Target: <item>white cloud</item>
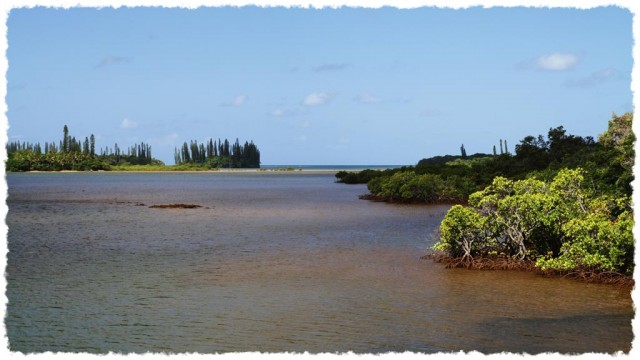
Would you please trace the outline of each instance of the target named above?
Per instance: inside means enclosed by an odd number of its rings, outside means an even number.
[[[124,118],[121,123],[121,127],[125,129],[137,128],[138,124],[136,121],[131,120],[127,118]]]
[[[578,53],[564,52],[559,52],[555,53],[545,54],[537,57],[525,60],[516,65],[516,69],[523,70],[555,71],[565,71],[573,69],[581,60],[582,56]]]
[[[331,95],[327,93],[321,92],[316,92],[310,94],[306,96],[303,102],[304,106],[313,106],[322,105],[328,103],[331,99]]]
[[[269,115],[279,118],[295,116],[301,113],[301,111],[297,109],[289,108],[279,108],[270,112]]]
[[[362,94],[356,98],[356,101],[358,101],[362,103],[370,104],[381,103],[382,101],[383,100],[379,98],[371,95],[369,94]]]
[[[535,67],[540,70],[557,71],[562,71],[569,70],[576,66],[580,59],[578,55],[573,53],[554,53],[552,54],[543,55],[537,58],[535,62]]]

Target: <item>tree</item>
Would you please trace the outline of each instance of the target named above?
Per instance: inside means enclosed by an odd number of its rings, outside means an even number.
[[[63,137],[61,150],[65,153],[69,151],[69,133],[67,125],[64,125],[63,132]]]
[[[629,197],[615,198],[608,195],[597,195],[585,185],[584,171],[580,169],[562,169],[550,183],[532,179],[514,181],[499,177],[488,187],[469,196],[469,207],[455,206],[450,209],[440,227],[440,241],[433,247],[465,262],[478,256],[486,256],[492,253],[520,259],[527,258],[532,260],[543,270],[558,270],[563,271],[581,269],[599,272],[606,271],[631,274],[633,270],[633,217]]]
[[[458,205],[454,205],[447,213],[447,215],[440,225],[440,240],[434,247],[435,250],[445,251],[455,258],[460,258],[462,262],[468,264],[473,261],[474,256],[484,244],[485,236],[484,223],[484,219],[476,210]]]
[[[626,169],[631,169],[634,163],[635,155],[633,146],[636,139],[632,129],[633,113],[626,113],[620,116],[618,116],[614,113],[609,121],[607,130],[598,136],[598,141],[606,148],[611,149],[618,153],[619,157],[618,159],[621,165]]]
[[[90,154],[92,157],[95,156],[95,136],[92,134],[91,133],[90,140]]]
[[[83,154],[89,155],[90,152],[89,147],[89,140],[86,136],[85,139],[83,146]]]

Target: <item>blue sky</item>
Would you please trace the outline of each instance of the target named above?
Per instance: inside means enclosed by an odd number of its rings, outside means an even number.
[[[151,144],[154,156],[172,165],[174,147],[192,139],[204,141],[212,137],[255,141],[261,151],[263,164],[414,164],[423,157],[457,153],[463,143],[468,153],[490,152],[500,139],[507,139],[511,151],[524,136],[544,134],[552,127],[563,125],[571,134],[595,136],[605,130],[612,113],[632,111],[632,14],[625,9],[610,6],[584,10],[565,8],[499,8],[441,9],[429,7],[403,10],[392,8],[287,9],[254,7],[181,9],[171,8],[58,8],[13,8],[8,17],[7,119],[9,140],[39,142],[60,140],[65,123],[78,139],[95,133],[97,148],[119,144],[122,149],[141,141]]]

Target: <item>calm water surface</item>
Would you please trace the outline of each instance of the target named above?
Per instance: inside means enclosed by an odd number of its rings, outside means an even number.
[[[629,352],[633,336],[631,321],[634,315],[629,289],[541,277],[519,272],[449,270],[419,257],[435,242],[435,231],[448,206],[401,206],[357,200],[367,187],[335,184],[333,174],[279,173],[38,173],[8,175],[8,266],[6,270],[8,306],[5,321],[11,351],[24,352],[225,352],[248,351],[277,352],[339,352],[376,353],[392,351],[441,352],[477,350],[483,352]],[[187,202],[204,206],[198,209],[151,209],[149,205]]]

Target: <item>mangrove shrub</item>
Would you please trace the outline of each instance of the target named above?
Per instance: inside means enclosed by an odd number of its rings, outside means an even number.
[[[610,271],[629,275],[633,269],[633,238],[632,233],[633,221],[629,197],[617,198],[606,195],[596,196],[593,191],[585,186],[583,169],[561,169],[550,183],[535,179],[513,180],[497,177],[490,186],[469,196],[469,207],[455,206],[450,209],[440,226],[440,241],[433,247],[468,262],[476,257],[501,256],[509,258],[532,260],[543,270],[559,270],[588,269],[594,271]]]

